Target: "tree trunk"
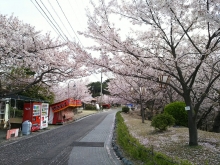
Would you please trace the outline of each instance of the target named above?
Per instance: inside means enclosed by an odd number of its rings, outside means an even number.
[[[141,111],[142,123],[144,123],[145,116],[144,113],[143,105],[142,100],[142,95],[140,93],[140,97]]]
[[[196,122],[190,114],[189,116],[189,113],[192,113],[190,112],[188,112],[188,121],[189,133],[189,145],[192,146],[197,146],[198,144],[198,138],[197,127]],[[191,109],[190,111],[192,111]]]
[[[190,96],[186,97],[185,98],[186,107],[187,106],[191,107],[189,108],[191,109],[187,111],[188,115],[188,120],[189,136],[189,146],[197,146],[198,144],[198,135],[197,131],[196,118],[194,114],[193,115],[193,110],[190,98]]]

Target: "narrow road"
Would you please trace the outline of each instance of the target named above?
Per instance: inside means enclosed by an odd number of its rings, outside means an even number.
[[[110,114],[115,113],[115,111],[107,111],[109,112],[98,113],[81,120],[65,125],[59,127],[42,133],[36,134],[36,136],[30,136],[30,138],[23,138],[10,144],[5,144],[0,146],[0,164],[3,165],[45,165],[67,165],[69,158],[71,152],[74,146],[78,144],[80,140],[84,137],[103,121],[106,117],[106,116]],[[98,143],[94,145],[96,145],[103,144]],[[88,157],[85,159],[89,159]]]

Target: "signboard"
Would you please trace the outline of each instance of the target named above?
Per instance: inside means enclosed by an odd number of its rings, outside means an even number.
[[[33,105],[33,116],[39,116],[40,114],[40,105]]]
[[[53,112],[56,112],[65,108],[69,105],[69,101],[68,100],[64,100],[64,101],[54,104],[50,106]]]
[[[53,112],[57,112],[62,110],[70,106],[74,107],[78,107],[82,106],[81,100],[68,99],[63,101],[50,105],[50,109],[51,108]]]
[[[99,110],[100,110],[99,104],[96,104],[96,109]]]

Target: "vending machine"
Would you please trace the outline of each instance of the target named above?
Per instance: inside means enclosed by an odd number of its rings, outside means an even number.
[[[49,104],[47,103],[42,103],[41,108],[41,116],[40,129],[47,128],[48,126],[48,118]]]
[[[27,120],[31,122],[32,123],[31,132],[36,131],[40,129],[41,119],[41,104],[43,103],[35,102],[32,102],[28,103],[24,103],[23,119],[23,122]]]

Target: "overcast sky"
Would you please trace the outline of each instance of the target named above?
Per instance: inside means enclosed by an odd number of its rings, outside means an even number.
[[[35,26],[36,30],[40,30],[44,33],[51,31],[52,36],[56,37],[62,35],[67,37],[71,40],[74,40],[81,43],[84,46],[88,46],[89,42],[84,37],[77,34],[77,31],[83,31],[87,26],[87,21],[85,9],[89,6],[89,0],[0,0],[0,14],[11,16],[12,14],[17,17],[25,23]],[[92,75],[92,81],[100,81],[100,75]],[[51,21],[54,23],[47,23]],[[56,28],[53,27],[55,24]]]
[[[82,42],[82,44],[86,44],[81,35],[80,37],[77,33],[78,30],[84,30],[87,25],[87,19],[85,13],[86,8],[89,4],[89,0],[0,0],[0,13],[8,16],[12,15],[16,16],[21,20],[26,23],[28,23],[36,27],[36,30],[41,30],[45,33],[49,31],[53,34],[51,35],[57,36],[61,34],[64,36],[65,35],[71,40],[75,39],[77,41]],[[57,27],[53,27],[54,24]],[[59,32],[54,32],[58,30],[58,28]],[[49,22],[52,21],[53,23]]]

